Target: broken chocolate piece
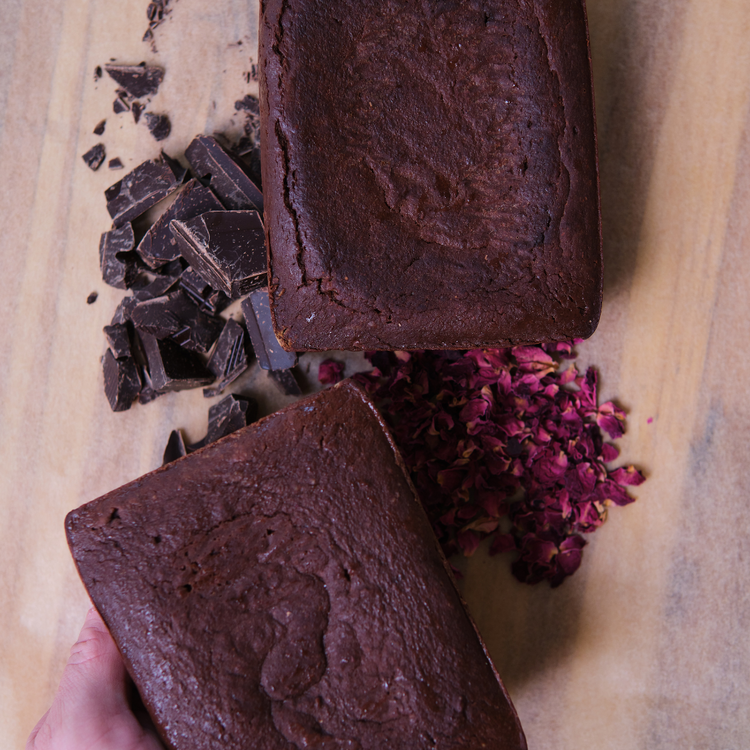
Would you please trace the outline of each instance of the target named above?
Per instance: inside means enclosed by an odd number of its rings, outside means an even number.
[[[172,159],[162,152],[160,159],[147,161],[141,164],[119,181],[106,190],[107,209],[116,227],[136,218],[178,188],[185,178],[186,171],[177,161]]]
[[[147,112],[145,115],[147,126],[152,136],[158,141],[164,140],[171,134],[171,122],[169,118],[166,114],[162,114],[158,115]]]
[[[88,296],[86,300],[87,304],[90,305],[97,301],[98,296],[98,292],[94,291],[88,295]]]
[[[126,296],[121,300],[116,309],[111,322],[110,325],[115,325],[124,323],[130,321],[130,314],[138,302],[133,296]]]
[[[229,298],[222,292],[213,289],[193,268],[189,266],[183,273],[180,280],[180,286],[195,304],[201,308],[214,315],[224,309],[230,302]]]
[[[198,357],[169,339],[160,340],[149,334],[142,331],[141,338],[148,362],[148,371],[152,388],[158,393],[191,389],[207,385],[212,382],[213,376],[204,366]]]
[[[87,165],[92,171],[96,171],[100,166],[104,160],[106,155],[104,144],[96,144],[96,145],[84,154],[83,154],[82,158]]]
[[[131,109],[136,125],[139,121],[142,113],[146,106],[137,101],[134,101],[131,108]]]
[[[95,68],[94,75],[94,79],[95,81],[99,80],[102,76],[103,74],[102,67],[97,65]]]
[[[210,211],[187,221],[172,220],[170,227],[179,244],[181,254],[200,275],[215,289],[221,290],[232,299],[238,299],[267,281],[267,267],[264,228],[258,211]]]
[[[105,393],[113,412],[128,410],[141,390],[141,383],[135,361],[130,358],[116,359],[109,348],[102,359],[104,378]]]
[[[286,396],[301,396],[302,392],[301,388],[295,376],[293,368],[286,370],[269,370],[268,374],[275,383]]]
[[[104,326],[103,330],[109,344],[109,348],[115,359],[132,358],[131,341],[127,323]]]
[[[134,98],[138,99],[155,94],[163,80],[164,72],[161,68],[142,65],[131,66],[106,64],[104,69],[108,74],[113,79]]]
[[[181,346],[192,351],[207,353],[220,334],[225,322],[219,317],[209,315],[201,310],[180,290],[168,295],[140,302],[133,309],[130,316],[133,323],[138,330],[152,335],[159,339],[170,337]]]
[[[207,435],[199,442],[188,447],[190,452],[201,448],[246,426],[255,420],[257,413],[257,403],[254,399],[230,394],[209,409],[209,417]]]
[[[134,232],[131,224],[127,223],[119,228],[101,234],[99,253],[100,267],[103,279],[107,284],[120,289],[128,289],[137,276],[136,255],[133,251],[135,244]]]
[[[122,169],[124,166],[120,158],[116,157],[111,159],[108,164],[108,168],[112,170],[118,169]]]
[[[243,326],[230,318],[225,325],[208,362],[207,366],[217,379],[213,385],[203,390],[204,397],[213,397],[220,393],[241,374],[248,368],[248,357],[246,347],[246,335]]]
[[[113,110],[115,114],[121,114],[122,112],[129,111],[130,107],[126,100],[121,97],[119,97],[114,100],[113,105]]]
[[[256,209],[263,212],[263,198],[260,191],[240,166],[219,144],[215,139],[209,136],[197,136],[186,149],[185,155],[193,171],[199,178],[210,179],[210,185],[225,207],[230,210]]]
[[[170,435],[164,451],[162,465],[166,465],[188,454],[187,452],[183,436],[180,430],[173,430]]]
[[[155,400],[163,394],[155,390],[149,375],[147,366],[145,366],[140,369],[143,386],[138,398],[139,404],[144,405],[149,403]]]
[[[297,363],[297,353],[284,350],[276,337],[273,327],[269,302],[268,290],[264,288],[253,291],[242,301],[241,305],[254,351],[262,368],[268,370],[288,370]]]
[[[171,275],[165,274],[157,274],[154,279],[144,286],[134,291],[134,297],[140,302],[164,296],[178,284],[180,277],[180,273]]]
[[[179,257],[180,251],[177,241],[170,230],[169,224],[173,219],[186,220],[191,219],[205,212],[222,209],[222,205],[210,189],[203,186],[198,180],[192,179],[182,188],[174,201],[149,229],[137,247],[137,251],[142,260],[150,267],[155,269]]]
[[[106,119],[102,119],[96,126],[93,131],[94,134],[98,135],[102,135],[105,131]]]

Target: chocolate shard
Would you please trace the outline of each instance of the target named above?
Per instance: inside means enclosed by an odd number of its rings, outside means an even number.
[[[131,358],[116,359],[112,351],[109,348],[102,359],[105,393],[113,412],[128,410],[141,390],[141,383],[136,362]]]
[[[164,393],[157,392],[154,388],[151,379],[149,375],[147,366],[145,366],[140,369],[143,386],[138,398],[139,404],[144,405],[149,403],[160,397]]]
[[[238,299],[267,281],[267,264],[263,223],[258,212],[254,211],[210,211],[187,221],[174,220],[170,224],[170,229],[177,240],[182,255],[199,274],[215,289],[222,291],[232,299]]]
[[[138,303],[133,309],[130,316],[133,323],[138,330],[152,335],[159,339],[171,338],[181,346],[192,351],[207,353],[220,334],[225,322],[219,317],[209,315],[201,310],[180,290],[167,295]]]
[[[180,430],[173,430],[170,435],[165,448],[163,456],[163,461],[162,465],[166,465],[178,459],[187,455],[187,451],[183,436]]]
[[[137,276],[137,255],[133,252],[135,245],[135,239],[132,225],[128,223],[123,226],[102,234],[100,240],[99,254],[100,266],[103,280],[109,285],[121,289],[129,288]]]
[[[241,303],[247,329],[260,366],[267,370],[288,370],[297,363],[297,353],[284,350],[275,335],[270,308],[268,290],[265,288],[252,291]]]
[[[148,363],[148,372],[153,390],[158,393],[190,389],[205,386],[212,382],[213,376],[204,366],[198,357],[169,339],[160,340],[149,334],[142,331],[141,338]]]
[[[213,289],[192,267],[189,266],[184,272],[180,280],[180,286],[196,305],[214,315],[227,307],[231,300],[221,291]]]
[[[106,190],[107,209],[117,228],[139,216],[179,187],[186,175],[186,171],[177,161],[172,159],[162,152],[160,159],[145,161],[119,181]]]
[[[116,309],[111,322],[110,325],[115,325],[124,323],[130,321],[130,317],[131,313],[138,301],[133,296],[126,296],[121,300]]]
[[[208,211],[221,210],[222,205],[210,189],[202,184],[196,179],[192,179],[181,188],[175,200],[150,228],[137,247],[137,251],[143,262],[151,268],[156,269],[180,256],[180,249],[176,239],[170,230],[170,223],[173,219],[188,220]]]
[[[149,283],[139,289],[134,291],[134,297],[140,302],[160,297],[165,295],[179,283],[180,273],[172,275],[162,274],[156,275]]]
[[[285,395],[292,396],[302,396],[302,390],[292,368],[287,370],[270,370],[269,375],[274,382]]]
[[[200,179],[210,179],[210,185],[225,207],[230,210],[256,209],[262,213],[263,209],[263,198],[261,192],[240,166],[220,145],[215,139],[209,136],[197,136],[186,149],[185,155],[193,171]]]
[[[115,114],[120,114],[123,112],[129,111],[130,107],[126,100],[120,97],[119,97],[114,100],[113,105],[113,110]]]
[[[118,170],[124,168],[124,165],[119,157],[114,157],[116,158],[111,159],[108,164],[108,168],[112,170]]]
[[[241,324],[230,318],[225,325],[208,362],[207,366],[217,379],[213,385],[203,390],[204,397],[212,397],[219,394],[248,368],[247,337],[244,329]]]
[[[209,418],[207,434],[205,438],[189,447],[190,451],[199,449],[246,426],[255,420],[257,413],[257,403],[254,399],[230,394],[209,409]]]
[[[110,351],[116,359],[132,358],[131,339],[127,323],[104,326],[103,330],[108,342]]]
[[[164,73],[163,69],[155,66],[135,65],[118,65],[108,64],[103,67],[110,77],[129,94],[136,99],[154,95],[163,81]]]
[[[104,133],[106,124],[106,119],[102,119],[96,126],[93,131],[93,133],[97,135],[101,135]]]
[[[152,136],[158,141],[164,140],[171,134],[171,122],[169,118],[166,114],[155,114],[148,112],[145,115],[147,127]]]
[[[94,146],[82,156],[82,158],[89,168],[95,171],[100,167],[105,158],[106,154],[104,145],[100,143]]]

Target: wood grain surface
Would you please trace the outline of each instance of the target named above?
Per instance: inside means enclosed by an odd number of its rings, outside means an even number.
[[[599,366],[604,398],[616,397],[629,414],[622,456],[648,473],[634,506],[613,510],[606,525],[589,539],[581,570],[558,589],[522,586],[510,578],[508,560],[479,553],[465,561],[464,593],[520,714],[532,750],[747,749],[750,745],[750,472],[750,268],[746,249],[750,242],[750,4],[745,0],[588,0],[598,122],[605,252],[605,301],[601,325],[593,338],[579,347],[580,362]],[[178,0],[169,19],[156,30],[156,52],[140,40],[147,26],[146,0],[118,3],[101,0],[4,0],[0,5],[0,205],[2,209],[0,300],[0,747],[18,749],[49,704],[88,604],[65,545],[63,519],[68,510],[158,466],[169,429],[183,427],[192,441],[204,435],[208,403],[199,392],[175,394],[115,415],[104,400],[99,362],[105,346],[101,331],[122,294],[100,282],[97,254],[99,234],[110,226],[101,192],[124,173],[87,169],[80,156],[99,140],[129,168],[160,151],[144,125],[112,112],[115,84],[106,77],[94,82],[94,68],[110,60],[161,64],[167,74],[150,110],[169,113],[174,127],[163,148],[178,156],[198,132],[237,132],[242,123],[232,104],[252,89],[244,75],[256,54],[257,6],[240,0]],[[266,411],[284,402],[254,372],[244,384],[263,391]],[[104,117],[108,123],[101,139],[91,132]],[[94,305],[85,302],[91,291],[100,293]]]

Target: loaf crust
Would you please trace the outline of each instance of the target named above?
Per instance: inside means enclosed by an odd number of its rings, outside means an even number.
[[[260,25],[262,162],[272,304],[278,336],[284,345],[294,350],[464,348],[560,340],[591,335],[597,325],[601,304],[601,238],[593,100],[585,9],[582,0],[384,0],[353,3],[346,0],[264,0]]]
[[[375,409],[358,388],[349,382],[294,405],[71,512],[66,521],[69,544],[83,581],[112,634],[149,711],[172,750],[253,750],[308,748],[365,750],[439,748],[518,750],[527,748],[517,716],[455,589],[434,536],[396,450]]]

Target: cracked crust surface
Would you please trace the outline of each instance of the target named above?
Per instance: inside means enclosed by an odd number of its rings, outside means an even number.
[[[601,248],[596,153],[586,21],[582,0],[386,0],[376,3],[341,0],[265,0],[261,10],[261,73],[262,161],[273,312],[279,338],[289,349],[348,349],[459,348],[552,340],[591,335],[598,321],[601,302]]]
[[[521,750],[527,747],[515,712],[451,581],[444,560],[396,450],[375,409],[356,386],[346,382],[231,435],[72,512],[66,522],[69,543],[83,581],[116,640],[147,707],[172,750],[303,748],[377,750],[387,747]]]

